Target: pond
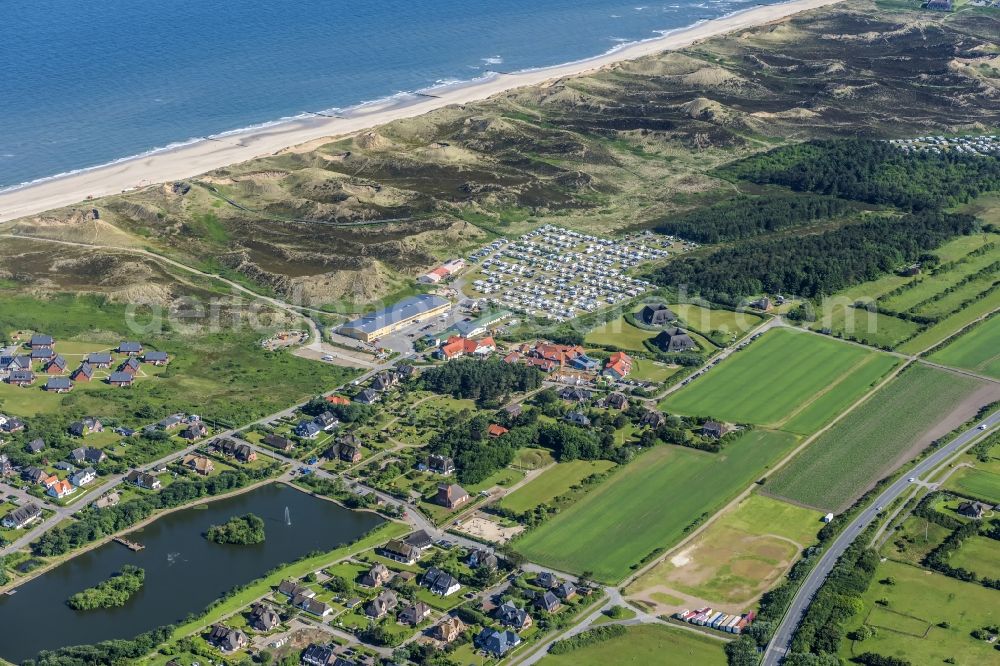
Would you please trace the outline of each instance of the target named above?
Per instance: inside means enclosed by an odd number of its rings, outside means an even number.
[[[289,563],[314,550],[330,550],[353,541],[384,521],[374,514],[349,510],[282,484],[270,484],[248,492],[168,514],[126,536],[146,546],[139,553],[112,542],[82,554],[19,587],[13,596],[0,595],[0,657],[17,663],[43,650],[134,636],[157,627],[182,620],[191,612],[197,613],[233,587],[250,582],[281,563]],[[127,564],[145,568],[145,586],[121,608],[77,612],[70,609],[64,601],[73,594],[98,583]],[[246,513],[255,513],[265,521],[266,540],[263,544],[246,546],[222,545],[210,542],[202,536],[209,526]]]

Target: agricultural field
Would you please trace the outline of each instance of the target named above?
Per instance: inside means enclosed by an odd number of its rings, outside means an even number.
[[[695,664],[702,666],[723,666],[727,663],[722,641],[714,640],[689,631],[656,624],[629,626],[625,635],[585,647],[560,655],[547,655],[539,662],[541,666],[605,666],[609,664],[639,666],[654,664],[658,666],[688,666]]]
[[[861,308],[854,308],[852,303],[832,302],[816,322],[812,323],[810,328],[815,331],[829,330],[831,335],[882,348],[892,348],[915,335],[921,329],[919,324],[883,313],[871,312]]]
[[[970,329],[953,340],[946,346],[932,354],[929,358],[936,362],[981,373],[1000,379],[1000,316],[994,316]]]
[[[917,354],[934,347],[979,319],[1000,308],[1000,290],[994,290],[966,307],[937,322],[897,347],[896,351],[907,354]]]
[[[940,664],[951,658],[957,664],[982,664],[995,662],[997,653],[993,644],[972,638],[970,634],[973,630],[1000,623],[1000,592],[889,560],[879,565],[872,584],[863,596],[864,608],[844,626],[848,633],[867,623],[877,627],[877,635],[861,643],[844,638],[839,655],[845,659],[863,652],[872,652],[907,660],[914,664]],[[891,577],[896,584],[888,585],[877,582]],[[878,606],[875,600],[885,600],[888,605]],[[946,628],[938,625],[947,621]]]
[[[779,428],[802,434],[813,432],[829,421],[895,366],[896,358],[820,336],[787,329],[776,329],[769,332],[743,350],[731,356],[705,376],[697,379],[684,389],[670,396],[660,405],[665,411],[689,415],[704,415],[730,422],[746,422],[772,428]]]
[[[556,465],[503,499],[500,506],[512,511],[521,512],[532,510],[538,505],[549,502],[589,476],[602,473],[614,467],[614,463],[604,460],[593,461],[577,460]]]
[[[770,494],[826,510],[839,511],[886,473],[925,448],[932,441],[972,417],[981,405],[996,399],[997,390],[974,378],[922,365],[913,365],[820,436],[767,483],[767,489]]]
[[[656,593],[688,597],[682,606],[708,605],[732,613],[742,612],[760,594],[773,585],[788,569],[803,549],[813,543],[821,526],[821,513],[757,494],[748,497],[733,510],[723,515],[681,551],[657,565],[628,587],[628,594],[643,601],[659,602]],[[657,614],[677,611],[677,604],[666,608],[657,608]]]
[[[963,494],[979,498],[985,502],[996,505],[1000,503],[1000,474],[982,469],[966,468],[953,473],[944,484],[944,489],[952,489]]]
[[[622,579],[642,560],[677,542],[689,530],[716,511],[736,494],[766,473],[767,467],[791,450],[797,440],[792,434],[756,429],[729,445],[722,454],[713,454],[676,446],[658,446],[619,470],[577,502],[516,541],[514,547],[530,560],[561,570],[573,572],[591,571],[598,580],[610,582]]]

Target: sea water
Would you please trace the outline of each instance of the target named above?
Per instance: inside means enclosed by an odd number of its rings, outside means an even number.
[[[446,82],[472,80],[486,75],[549,66],[596,56],[623,45],[761,4],[762,0],[485,0],[171,0],[159,2],[51,0],[6,3],[0,27],[0,189],[243,128],[275,122],[313,112],[328,112]]]

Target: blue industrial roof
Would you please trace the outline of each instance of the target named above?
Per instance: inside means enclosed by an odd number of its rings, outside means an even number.
[[[342,328],[357,329],[367,333],[371,333],[393,324],[419,315],[423,313],[448,304],[446,300],[436,295],[422,294],[404,299],[387,308],[375,311],[345,324]]]

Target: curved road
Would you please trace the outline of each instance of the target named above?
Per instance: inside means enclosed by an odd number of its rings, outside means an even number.
[[[911,478],[919,481],[921,477],[935,470],[955,454],[985,433],[980,429],[984,423],[988,431],[1000,424],[1000,409],[987,417],[926,458],[894,482],[848,525],[827,550],[798,591],[766,650],[762,662],[763,666],[777,666],[790,651],[792,638],[814,596],[834,567],[838,559],[859,534],[875,520],[882,509],[912,487]]]

